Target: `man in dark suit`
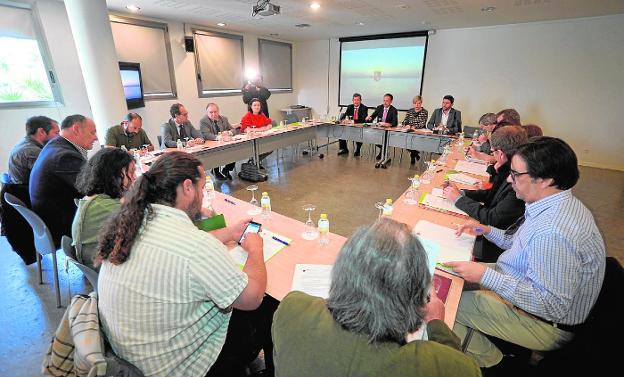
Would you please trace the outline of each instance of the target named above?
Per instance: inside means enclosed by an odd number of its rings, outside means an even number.
[[[71,236],[71,226],[76,209],[74,198],[83,197],[74,187],[77,174],[87,159],[88,150],[92,149],[93,143],[97,140],[96,127],[92,120],[81,115],[71,115],[62,120],[60,136],[50,141],[45,145],[33,167],[30,178],[29,187],[32,208],[42,219],[49,229],[56,247],[60,246],[61,235]]]
[[[398,112],[396,108],[392,104],[393,99],[393,95],[389,93],[386,93],[383,98],[383,104],[376,107],[375,111],[371,115],[366,118],[366,121],[371,121],[369,120],[375,119],[385,127],[396,127],[398,124]],[[376,145],[379,150],[376,159],[379,160],[381,159],[382,145]]]
[[[491,136],[491,149],[496,161],[494,168],[494,174],[491,188],[486,190],[464,190],[460,191],[453,185],[448,185],[444,190],[446,198],[454,202],[456,207],[462,210],[482,224],[489,225],[502,229],[506,229],[514,223],[524,214],[525,204],[523,200],[518,199],[511,183],[507,181],[511,167],[511,158],[518,147],[528,141],[526,130],[518,126],[508,126],[500,129]],[[475,242],[474,253],[476,259],[485,262],[495,262],[503,250],[480,235]]]
[[[447,133],[452,134],[460,133],[462,129],[461,126],[462,122],[461,119],[461,112],[453,108],[454,101],[454,97],[450,95],[443,96],[442,107],[435,110],[432,114],[427,125],[427,128],[433,130],[441,125],[442,125]]]
[[[340,121],[347,119],[353,120],[353,123],[363,123],[367,116],[368,110],[367,106],[363,105],[361,102],[361,94],[357,93],[354,93],[352,99],[353,105],[348,105],[346,111],[340,115]],[[347,140],[339,139],[339,148],[338,155],[347,154],[349,153],[347,144]],[[354,154],[355,158],[356,157],[360,156],[360,151],[362,144],[361,142],[356,142],[356,150]]]
[[[161,130],[162,143],[161,148],[175,148],[177,145],[177,140],[188,138],[189,145],[200,144],[204,143],[201,133],[196,129],[188,119],[188,112],[184,106],[179,103],[175,103],[170,108],[170,112],[171,118],[166,122],[161,125]]]

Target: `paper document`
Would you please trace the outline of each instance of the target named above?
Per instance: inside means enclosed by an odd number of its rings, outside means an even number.
[[[267,261],[281,250],[287,246],[286,243],[290,244],[292,240],[284,236],[272,232],[268,230],[262,230],[260,234],[263,240],[264,261]],[[240,245],[238,245],[229,251],[231,256],[238,265],[243,266],[246,262],[248,254]],[[283,241],[283,243],[277,240]]]
[[[467,213],[455,207],[454,203],[444,198],[425,193],[421,198],[420,203],[421,204],[432,209],[453,214],[459,214],[457,215],[467,216]]]
[[[479,184],[480,180],[467,175],[462,173],[457,173],[453,174],[448,174],[449,181],[461,184],[468,185],[474,185]]]
[[[437,188],[432,188],[432,190],[431,194],[438,197],[443,198],[445,198],[444,194],[443,189],[439,188],[435,187]]]
[[[455,170],[463,172],[487,177],[489,175],[486,170],[487,169],[487,165],[471,162],[459,160],[455,166]]]
[[[427,254],[428,260],[428,265],[429,271],[432,275],[434,273],[440,250],[440,245],[436,242],[427,238],[418,236],[418,238],[421,243]]]
[[[475,236],[467,234],[463,234],[458,237],[455,234],[455,229],[435,224],[425,220],[420,220],[415,226],[411,232],[421,240],[426,239],[429,244],[432,243],[439,245],[439,251],[436,263],[445,263],[451,261],[470,261],[472,258],[472,252],[475,240]],[[426,248],[425,244],[422,245]]]
[[[333,265],[300,264],[296,264],[293,279],[292,290],[301,291],[307,294],[323,298],[328,298],[331,279],[331,272]]]

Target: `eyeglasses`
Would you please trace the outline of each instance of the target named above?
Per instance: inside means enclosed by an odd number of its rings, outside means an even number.
[[[529,172],[518,172],[512,169],[510,171],[510,175],[512,179],[513,182],[515,183],[517,177],[522,175],[529,174]]]
[[[188,116],[188,112],[184,112],[186,113],[181,113],[178,115],[183,116]]]

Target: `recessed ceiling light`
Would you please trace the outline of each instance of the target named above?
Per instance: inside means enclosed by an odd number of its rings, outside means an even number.
[[[489,7],[485,7],[481,8],[481,11],[486,12],[492,12],[497,8],[493,6],[487,6]]]
[[[314,10],[319,9],[321,5],[318,3],[315,2],[310,4],[310,8]]]
[[[139,6],[132,4],[131,5],[127,5],[126,8],[132,12],[136,12],[140,11],[141,8]]]
[[[355,25],[359,26],[363,26],[366,25],[362,22],[356,22]]]
[[[226,26],[228,24],[221,22],[220,22],[216,24],[217,26],[222,27]]]
[[[295,27],[302,28],[306,28],[311,26],[310,24],[302,23],[303,24],[298,24],[294,25]]]

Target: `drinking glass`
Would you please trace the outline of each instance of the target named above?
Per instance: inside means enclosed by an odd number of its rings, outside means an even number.
[[[415,177],[409,177],[408,180],[412,182],[411,183],[410,187],[406,193],[405,196],[404,202],[409,205],[414,205],[418,204],[418,191],[420,184],[420,180],[418,176],[413,176]]]
[[[311,218],[311,214],[317,207],[313,204],[307,204],[303,206],[303,210],[308,212],[308,218],[304,224],[304,230],[302,234],[302,238],[306,240],[313,240],[317,238],[319,234],[314,223]]]
[[[385,202],[376,202],[375,204],[375,208],[377,208],[379,210],[378,219],[382,218],[383,210]]]
[[[252,195],[252,197],[249,202],[252,206],[253,207],[246,212],[250,215],[257,215],[261,213],[261,209],[258,201],[255,197],[255,191],[258,190],[258,185],[253,185],[247,186],[246,190],[251,191]]]

